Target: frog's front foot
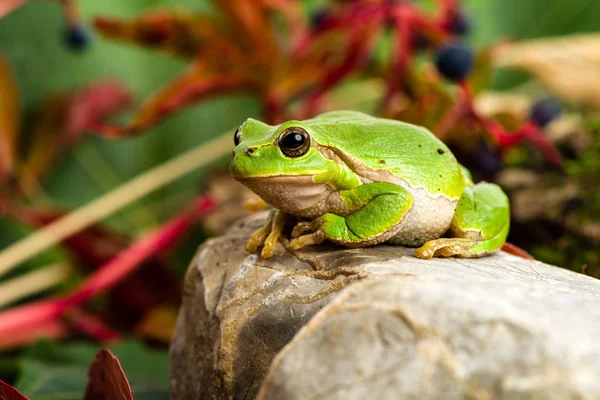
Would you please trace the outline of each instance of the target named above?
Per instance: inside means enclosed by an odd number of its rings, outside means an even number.
[[[253,233],[246,245],[246,250],[251,253],[255,253],[258,249],[262,247],[260,255],[264,260],[272,257],[274,253],[275,247],[280,237],[286,221],[287,215],[281,211],[277,210],[272,210],[269,215],[262,228]]]
[[[297,223],[292,232],[292,240],[290,243],[290,247],[293,251],[309,245],[320,244],[327,238],[323,230],[323,222],[322,218],[318,218],[310,222],[303,221]],[[307,235],[306,232],[312,232]]]

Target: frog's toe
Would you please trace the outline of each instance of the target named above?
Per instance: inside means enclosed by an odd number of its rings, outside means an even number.
[[[290,243],[290,248],[293,250],[297,250],[303,247],[311,245],[320,244],[324,242],[326,238],[323,230],[320,229],[310,234],[300,236],[294,239]]]
[[[253,233],[249,239],[246,244],[246,250],[250,253],[254,253],[264,244],[265,240],[269,234],[270,230],[270,224],[269,227],[265,226]]]
[[[297,223],[292,232],[291,235],[292,238],[298,238],[308,232],[314,232],[318,230],[322,225],[319,219],[311,221],[302,221]]]
[[[419,248],[415,249],[415,254],[418,258],[425,259],[430,259],[435,256],[442,257],[449,257],[453,256],[466,257],[471,257],[472,255],[470,250],[476,243],[468,239],[456,238],[444,238],[442,239],[438,239],[427,242]]]
[[[261,258],[266,259],[272,257],[277,243],[280,237],[286,221],[286,214],[277,210],[275,210],[269,214],[269,216],[264,225],[251,236],[246,245],[246,250],[251,253],[255,253],[262,246]]]
[[[276,229],[272,230],[263,243],[263,247],[261,253],[261,258],[266,259],[271,258],[273,255],[278,241],[281,236],[282,227],[277,226]]]

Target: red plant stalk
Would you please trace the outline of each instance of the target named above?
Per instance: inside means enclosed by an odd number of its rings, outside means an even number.
[[[520,133],[533,142],[537,147],[543,151],[548,160],[552,163],[556,165],[561,165],[562,159],[560,152],[556,148],[547,138],[543,133],[539,127],[529,120],[526,124],[521,127]]]
[[[77,308],[65,314],[67,318],[72,321],[71,330],[84,334],[99,342],[112,342],[119,339],[119,334],[106,325],[102,320],[93,315],[89,314],[78,308]]]
[[[303,33],[291,46],[291,53],[296,55],[298,57],[303,57],[310,46],[312,40],[321,33],[328,31],[337,30],[348,26],[359,25],[364,21],[364,15],[359,17],[359,14],[364,5],[358,2],[345,5],[343,7],[338,15],[328,15],[325,22]]]
[[[467,117],[468,117],[484,126],[496,144],[501,148],[510,148],[522,142],[526,139],[533,141],[536,146],[542,151],[547,159],[553,164],[560,165],[562,161],[560,153],[556,148],[541,131],[539,127],[530,121],[526,122],[522,127],[515,132],[508,133],[499,123],[492,119],[486,118],[478,114],[473,105],[473,98],[467,83],[462,81],[459,86],[462,94],[462,98],[461,102]]]
[[[88,122],[88,127],[99,135],[110,138],[117,138],[129,136],[141,133],[146,128],[154,124],[156,120],[161,119],[181,109],[202,98],[217,93],[225,91],[241,91],[253,89],[254,82],[248,80],[250,79],[225,76],[214,76],[203,79],[198,78],[196,81],[190,80],[185,87],[181,89],[176,93],[172,95],[169,101],[159,106],[156,111],[156,115],[146,114],[142,120],[135,121],[130,125],[126,127],[117,127],[97,121],[92,120]]]
[[[119,82],[110,80],[96,82],[96,83],[76,92],[71,98],[68,112],[69,116],[65,122],[64,131],[64,140],[68,143],[80,137],[84,131],[88,129],[93,130],[96,126],[101,125],[102,120],[122,110],[133,103],[133,94]]]
[[[36,341],[41,337],[56,339],[60,339],[66,337],[68,332],[66,326],[62,321],[56,320],[50,320],[49,322],[41,323],[30,329],[26,329],[6,335],[0,336],[0,349],[5,350],[25,346]]]
[[[536,259],[533,256],[523,249],[517,246],[507,242],[505,242],[501,250],[510,254],[526,259],[532,260]]]
[[[397,42],[397,46],[392,66],[390,69],[387,81],[387,90],[382,102],[381,109],[384,113],[389,107],[394,95],[399,89],[399,83],[404,81],[407,69],[413,56],[413,46],[412,44],[415,33],[415,21],[414,16],[415,12],[410,5],[400,5],[397,9],[393,10],[393,16],[396,29],[398,33]]]
[[[214,201],[208,197],[201,197],[195,204],[192,210],[187,210],[171,219],[160,227],[135,243],[114,258],[85,280],[82,285],[70,294],[61,298],[44,300],[11,309],[0,313],[0,336],[3,340],[19,337],[23,331],[35,330],[38,325],[48,323],[64,315],[66,311],[83,304],[96,295],[113,287],[119,283],[140,267],[144,261],[169,247],[189,229],[195,219],[209,213],[214,207]]]
[[[3,0],[1,1],[0,2],[0,18],[6,15],[20,6],[28,2],[30,0]]]
[[[373,38],[377,36],[377,32],[370,33],[366,34],[355,27],[362,28],[356,24],[350,33],[348,51],[343,62],[335,68],[326,72],[317,88],[306,101],[302,114],[302,118],[309,118],[316,114],[325,93],[342,80],[358,67],[360,63],[366,60],[370,50],[370,46]]]

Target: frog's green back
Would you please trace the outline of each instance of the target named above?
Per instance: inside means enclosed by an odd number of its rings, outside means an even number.
[[[323,114],[313,119],[304,122],[319,143],[326,146],[334,147],[357,158],[368,167],[375,170],[387,170],[404,179],[412,186],[423,186],[432,194],[442,194],[451,198],[459,198],[465,185],[460,166],[453,155],[445,145],[431,133],[427,129],[398,121],[373,117],[362,113],[350,111],[336,111]]]

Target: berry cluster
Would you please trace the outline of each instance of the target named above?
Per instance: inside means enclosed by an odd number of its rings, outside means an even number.
[[[500,148],[511,147],[529,138],[543,151],[552,163],[560,163],[560,155],[540,131],[560,112],[557,104],[550,100],[541,101],[532,108],[530,121],[515,132],[508,132],[496,121],[482,117],[475,111],[468,79],[474,67],[474,53],[461,39],[472,30],[472,21],[459,7],[457,0],[438,0],[438,14],[427,15],[410,1],[371,0],[367,1],[346,1],[335,7],[319,10],[311,15],[309,22],[311,35],[315,37],[326,32],[334,31],[345,32],[350,45],[346,60],[339,69],[332,71],[314,94],[305,111],[305,117],[315,113],[320,96],[354,69],[373,52],[374,37],[382,33],[382,27],[397,34],[388,67],[387,91],[379,111],[388,116],[392,98],[396,93],[408,87],[410,64],[419,51],[431,52],[434,66],[440,77],[459,87],[459,99],[439,124],[441,130],[435,133],[441,137],[461,120],[472,121],[482,126]]]

